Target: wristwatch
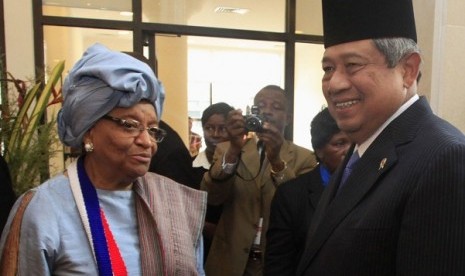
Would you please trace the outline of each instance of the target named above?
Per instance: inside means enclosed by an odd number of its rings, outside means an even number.
[[[229,174],[233,174],[235,170],[235,168],[237,164],[237,162],[233,163],[225,163],[225,156],[226,154],[223,155],[222,165],[222,169],[224,173]]]

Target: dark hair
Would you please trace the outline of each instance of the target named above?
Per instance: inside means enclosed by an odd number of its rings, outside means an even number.
[[[254,104],[256,101],[256,99],[258,95],[259,94],[264,90],[271,90],[279,92],[284,96],[285,100],[285,105],[286,111],[289,111],[290,107],[289,105],[289,101],[287,97],[286,98],[286,93],[284,89],[277,85],[271,84],[272,85],[267,85],[260,89],[259,92],[255,95],[254,100]]]
[[[285,90],[279,86],[277,85],[275,85],[271,84],[273,85],[268,85],[262,88],[261,90],[268,89],[279,91],[283,93],[284,94],[285,94]]]
[[[328,108],[326,107],[317,114],[313,119],[310,126],[311,137],[311,141],[313,149],[318,149],[322,148],[329,142],[332,137],[340,131],[340,130],[336,122],[333,118],[329,112]]]
[[[234,108],[227,104],[223,102],[219,102],[211,105],[204,110],[202,114],[201,121],[202,127],[203,127],[209,118],[213,115],[218,114],[222,115],[226,118],[229,112],[230,111],[234,109]]]

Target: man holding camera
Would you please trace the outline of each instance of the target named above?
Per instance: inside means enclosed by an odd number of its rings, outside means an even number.
[[[280,184],[312,169],[316,166],[316,159],[312,152],[284,139],[284,130],[291,118],[287,101],[284,90],[278,86],[270,85],[261,89],[254,98],[254,104],[259,110],[254,114],[244,117],[241,110],[234,110],[229,112],[226,124],[230,137],[230,141],[218,144],[213,159],[213,164],[209,172],[205,174],[202,183],[202,189],[208,191],[208,204],[218,205],[223,204],[223,212],[217,227],[206,265],[206,274],[210,276],[223,275],[262,275],[265,239],[265,234],[267,230],[271,202],[276,188]]]

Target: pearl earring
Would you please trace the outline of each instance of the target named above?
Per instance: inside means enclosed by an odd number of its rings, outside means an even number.
[[[86,144],[85,142],[84,148],[87,153],[88,151],[88,153],[93,151],[94,149],[93,143],[91,142],[87,142]]]

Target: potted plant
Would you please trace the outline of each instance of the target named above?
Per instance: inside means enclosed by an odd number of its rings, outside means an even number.
[[[1,81],[14,85],[9,85],[10,89],[6,90],[2,89],[2,94],[7,93],[11,95],[13,92],[17,97],[16,105],[12,104],[8,104],[8,95],[2,95],[2,109],[0,125],[1,131],[1,140],[3,155],[8,164],[12,180],[14,190],[18,195],[39,184],[44,178],[48,178],[49,174],[49,160],[57,151],[53,145],[58,141],[56,130],[56,121],[54,117],[47,119],[47,108],[51,105],[62,102],[61,92],[61,88],[57,89],[55,87],[61,78],[64,68],[64,61],[60,61],[51,71],[45,85],[40,81],[28,88],[27,82],[17,79],[11,74],[6,71],[7,78]]]

